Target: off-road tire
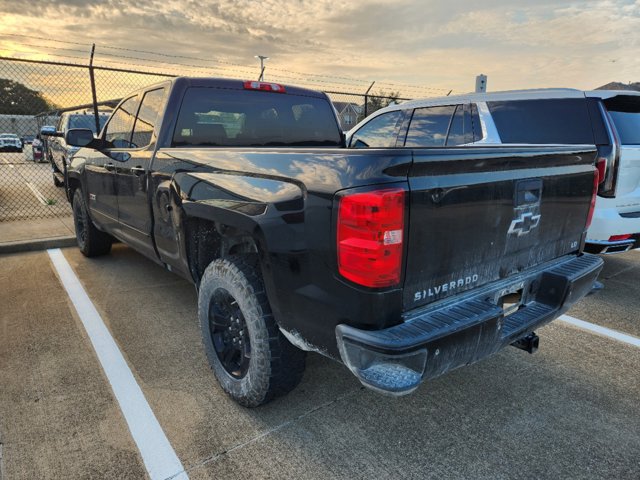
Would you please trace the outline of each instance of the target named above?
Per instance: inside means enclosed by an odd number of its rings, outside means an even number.
[[[97,229],[90,218],[88,213],[83,194],[80,188],[77,188],[74,193],[72,206],[77,243],[80,250],[86,257],[92,257],[106,254],[110,252],[113,239],[110,235]]]
[[[211,367],[223,390],[237,402],[246,407],[256,407],[293,390],[302,378],[305,366],[306,353],[293,346],[280,332],[272,314],[262,280],[260,276],[255,254],[246,256],[234,256],[214,260],[206,269],[200,284],[198,299],[198,313],[205,350]],[[242,378],[238,378],[229,373],[216,352],[210,321],[211,312],[216,292],[230,295],[235,301],[244,320],[244,335],[248,334],[251,350],[248,369]]]

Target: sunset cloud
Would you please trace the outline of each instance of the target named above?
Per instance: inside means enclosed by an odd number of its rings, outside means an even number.
[[[249,78],[257,76],[256,54],[268,54],[267,73],[268,79],[320,88],[362,91],[375,79],[379,89],[398,90],[410,97],[440,94],[451,89],[460,92],[472,90],[477,73],[487,74],[489,90],[561,86],[589,89],[611,81],[640,81],[640,60],[637,55],[640,39],[640,2],[624,1],[518,1],[488,0],[484,2],[453,1],[365,1],[339,2],[324,0],[273,1],[223,0],[214,2],[187,0],[92,1],[75,0],[18,2],[4,0],[0,2],[0,53],[6,55],[37,56],[32,50],[83,57],[91,42],[98,44],[96,61],[111,64],[117,61],[142,67],[164,62],[202,66],[204,73]],[[206,59],[201,61],[163,57],[106,48],[117,47]],[[71,46],[9,35],[22,34],[77,42],[88,46]],[[174,73],[179,69],[190,75],[195,68],[164,64],[161,68]],[[46,46],[62,47],[80,51],[46,50]]]

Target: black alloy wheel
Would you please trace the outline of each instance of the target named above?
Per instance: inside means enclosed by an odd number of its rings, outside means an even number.
[[[210,333],[215,351],[226,372],[235,379],[241,379],[246,375],[249,368],[251,356],[251,346],[246,323],[243,315],[238,304],[231,294],[225,288],[220,288],[215,291],[210,303],[208,316]]]

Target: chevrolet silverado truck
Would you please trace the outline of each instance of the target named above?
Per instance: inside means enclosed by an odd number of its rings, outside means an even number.
[[[303,377],[306,351],[315,351],[344,363],[366,387],[396,396],[414,391],[421,382],[488,356],[511,344],[532,352],[538,347],[534,330],[560,315],[591,290],[603,263],[599,257],[582,253],[598,185],[597,144],[585,97],[572,91],[548,93],[539,99],[548,111],[536,118],[562,127],[551,143],[502,145],[488,142],[495,129],[483,107],[465,98],[449,98],[449,106],[432,109],[426,101],[409,102],[378,112],[355,128],[347,148],[334,107],[325,93],[271,83],[223,79],[179,78],[142,89],[123,99],[97,138],[90,130],[69,129],[66,142],[80,147],[67,170],[67,197],[72,204],[78,247],[87,257],[108,253],[115,238],[195,284],[198,292],[198,314],[206,355],[222,389],[243,406],[255,407],[293,389]],[[517,93],[500,96],[506,112]]]

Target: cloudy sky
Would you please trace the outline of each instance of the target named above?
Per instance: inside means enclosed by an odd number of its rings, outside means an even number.
[[[561,86],[590,89],[611,81],[640,81],[640,1],[539,1],[501,0],[467,1],[404,0],[388,1],[352,0],[343,3],[332,0],[221,0],[217,1],[197,0],[34,0],[30,1],[0,0],[0,55],[84,62],[90,43],[97,43],[97,63],[162,70],[248,78],[258,77],[257,54],[269,55],[266,72],[267,80],[314,86],[321,89],[362,91],[375,79],[375,90],[395,90],[412,97],[473,90],[477,73],[487,74],[489,90]]]

